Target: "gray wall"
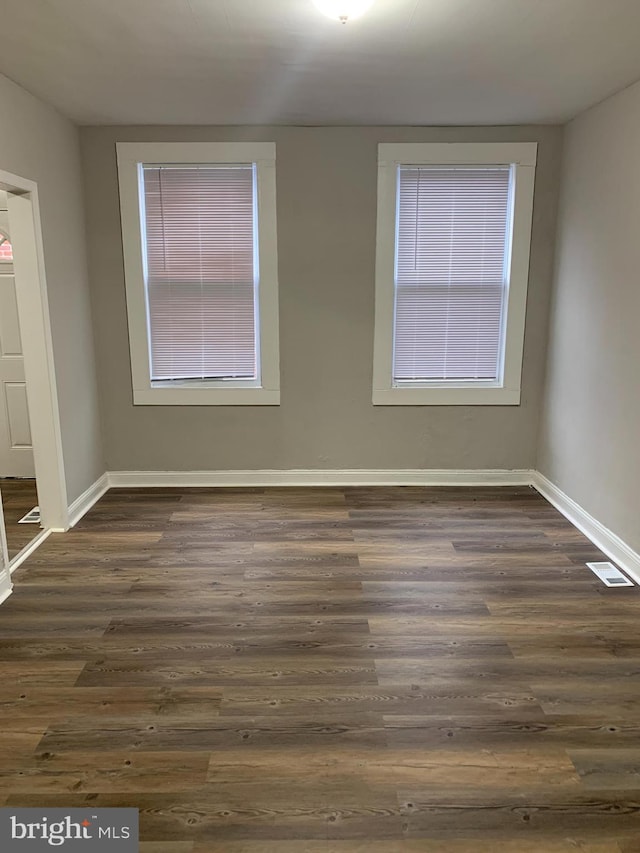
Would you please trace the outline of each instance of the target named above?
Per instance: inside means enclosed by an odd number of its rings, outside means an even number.
[[[81,129],[88,225],[88,240],[107,467],[112,470],[184,470],[322,468],[529,468],[535,464],[552,270],[562,131],[553,127],[491,128],[274,128],[99,127]],[[132,398],[115,154],[115,141],[253,140],[276,141],[280,287],[282,403],[280,407],[133,407]],[[522,397],[521,407],[373,407],[371,401],[372,369],[377,161],[378,141],[538,141],[540,145],[536,190]]]
[[[70,122],[0,74],[0,168],[38,183],[47,282],[68,497],[71,502],[104,472],[101,441],[89,291],[87,275],[84,219],[78,131]]]
[[[640,84],[635,85],[576,118],[567,128],[558,241],[556,284],[554,291],[545,404],[541,424],[539,470],[601,522],[623,538],[633,548],[640,552],[640,529],[638,487],[640,480],[640,187]]]

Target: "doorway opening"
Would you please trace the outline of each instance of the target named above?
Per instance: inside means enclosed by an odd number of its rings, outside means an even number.
[[[0,449],[0,491],[2,495],[7,548],[9,561],[14,559],[39,531],[39,522],[25,522],[26,515],[38,505],[36,477],[26,388],[26,384],[15,280],[13,249],[9,219],[7,191],[0,190]]]
[[[52,347],[37,188],[36,183],[0,170],[0,509],[1,558],[0,563],[0,601],[10,593],[9,575],[50,532],[68,530],[69,520]],[[39,517],[33,512],[37,506]]]

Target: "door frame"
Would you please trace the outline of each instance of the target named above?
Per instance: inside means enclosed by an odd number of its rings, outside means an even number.
[[[4,515],[1,494],[0,497],[0,604],[12,593],[12,586],[10,574],[8,552],[5,527],[4,522]]]
[[[37,183],[0,169],[0,189],[7,191],[11,242],[14,249],[14,274],[23,353],[27,396],[32,437],[35,470],[42,524],[46,532],[65,531],[69,528],[69,515],[51,329]]]

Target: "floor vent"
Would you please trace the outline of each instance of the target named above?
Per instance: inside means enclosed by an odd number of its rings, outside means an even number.
[[[633,582],[616,567],[611,562],[591,562],[586,564],[591,570],[605,585],[610,587],[617,586],[634,586]]]
[[[18,523],[40,523],[41,521],[40,511],[38,506],[36,506],[23,517]]]

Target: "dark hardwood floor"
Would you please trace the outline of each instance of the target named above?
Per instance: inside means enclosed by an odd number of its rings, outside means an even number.
[[[40,524],[18,524],[19,520],[39,504],[35,479],[22,479],[0,478],[0,484],[8,549],[10,559],[16,556],[41,530]]]
[[[14,575],[15,592],[0,610],[0,806],[139,806],[143,853],[490,853],[629,853],[640,849],[640,601],[638,588],[606,589],[583,564],[603,555],[530,489],[327,488],[321,489],[169,490],[111,490],[71,533],[51,536]]]

